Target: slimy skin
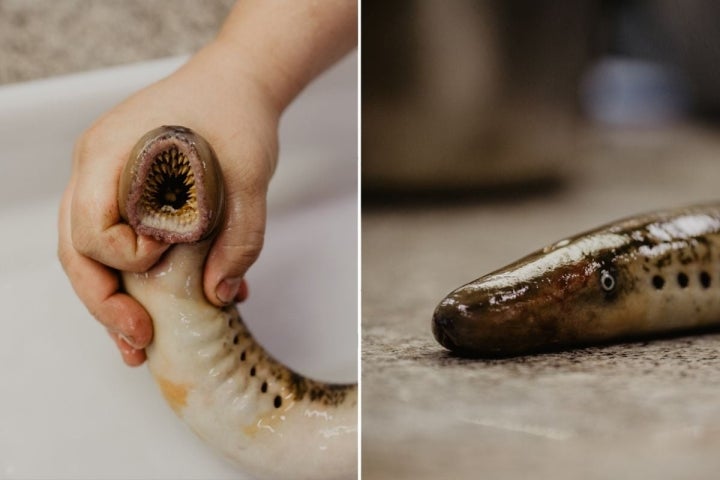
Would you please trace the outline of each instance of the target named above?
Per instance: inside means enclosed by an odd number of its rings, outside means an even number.
[[[658,212],[625,219],[555,243],[506,267],[486,275],[451,292],[436,308],[432,322],[434,337],[445,347],[461,355],[474,356],[510,356],[636,338],[641,338],[720,325],[720,203]]]
[[[221,219],[223,198],[222,179],[214,152],[204,139],[184,127],[162,127],[146,134],[135,148],[120,180],[120,213],[136,231],[175,244],[149,272],[139,274],[122,272],[124,289],[145,307],[153,320],[154,338],[147,350],[148,366],[170,407],[202,438],[246,471],[262,478],[313,479],[330,478],[355,478],[357,466],[357,385],[333,385],[312,380],[295,373],[271,358],[249,333],[234,306],[219,309],[205,299],[202,283],[204,262]]]

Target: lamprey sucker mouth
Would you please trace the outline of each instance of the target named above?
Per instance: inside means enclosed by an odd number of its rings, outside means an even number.
[[[274,360],[252,337],[235,306],[218,308],[206,300],[203,288],[203,269],[207,255],[222,220],[224,199],[223,180],[216,154],[202,137],[186,127],[163,126],[143,136],[133,150],[120,180],[119,203],[122,218],[139,234],[151,236],[172,246],[155,266],[143,273],[121,272],[124,289],[146,309],[153,321],[154,337],[147,349],[148,366],[165,399],[176,414],[205,441],[245,471],[261,478],[313,479],[332,478],[355,478],[357,474],[357,417],[358,393],[356,384],[330,384],[305,377]]]
[[[221,219],[224,200],[223,180],[215,152],[205,139],[185,127],[172,126],[158,128],[149,132],[141,138],[134,148],[121,176],[119,195],[120,214],[139,234],[152,236],[167,243],[194,242],[211,236]]]

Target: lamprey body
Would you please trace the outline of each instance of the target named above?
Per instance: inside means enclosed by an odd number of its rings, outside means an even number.
[[[665,334],[693,329],[720,325],[720,203],[658,212],[625,219],[576,236],[559,241],[506,267],[488,274],[451,292],[436,308],[432,323],[434,336],[443,346],[462,355],[475,356],[508,356]]]
[[[311,479],[328,478],[355,478],[357,466],[357,385],[332,385],[305,378],[272,359],[250,334],[235,307],[217,308],[205,299],[202,283],[204,262],[222,215],[222,180],[213,149],[200,137],[184,127],[161,127],[143,137],[133,152],[120,184],[120,212],[136,231],[174,244],[159,263],[146,273],[121,273],[125,290],[142,304],[153,319],[154,338],[147,350],[149,368],[170,406],[198,435],[248,472],[263,478]]]

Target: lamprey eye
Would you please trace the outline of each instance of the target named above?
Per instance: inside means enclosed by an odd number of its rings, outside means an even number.
[[[602,270],[600,276],[600,284],[602,289],[606,292],[611,292],[615,289],[616,285],[616,280],[614,276],[606,270]]]

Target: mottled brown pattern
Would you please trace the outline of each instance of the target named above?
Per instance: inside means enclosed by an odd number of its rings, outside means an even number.
[[[224,194],[222,174],[215,152],[206,140],[188,128],[181,126],[162,126],[147,133],[137,142],[122,173],[119,189],[119,207],[121,215],[138,233],[148,233],[167,243],[178,244],[175,248],[181,248],[181,244],[195,244],[200,239],[208,240],[215,235],[224,212]],[[224,317],[223,324],[227,328],[222,345],[224,356],[235,356],[237,369],[223,369],[220,378],[225,379],[236,374],[240,376],[245,389],[257,388],[277,410],[285,403],[305,399],[327,406],[337,406],[346,400],[348,393],[356,390],[356,385],[333,385],[308,379],[292,371],[272,358],[254,339],[242,320],[234,305],[222,310]],[[166,217],[159,227],[152,224],[153,216],[137,212],[148,197],[153,198],[157,192],[152,187],[162,180],[175,177],[192,178],[193,194],[185,196],[182,204],[176,206],[174,196],[168,199],[163,191],[161,206],[155,205],[154,214]],[[187,225],[170,221],[175,210],[187,210],[195,220],[190,231],[183,230]],[[184,161],[163,161],[168,152],[175,152],[175,157],[182,153]],[[169,399],[174,399],[175,388],[170,388]]]
[[[347,397],[348,393],[357,389],[357,384],[333,384],[312,380],[289,369],[268,355],[264,349],[260,348],[245,325],[236,309],[233,307],[226,310],[234,321],[228,323],[236,323],[237,334],[242,341],[239,347],[244,362],[252,353],[255,357],[254,361],[257,366],[261,365],[267,370],[274,380],[297,400],[308,399],[312,402],[317,402],[326,406],[335,406],[344,402]],[[260,387],[262,393],[272,393],[267,382],[263,378]]]
[[[699,267],[710,261],[714,242],[720,241],[720,205],[701,205],[639,216],[619,221],[575,236],[562,243],[548,246],[456,290],[446,297],[436,309],[433,319],[433,334],[443,346],[460,354],[472,356],[504,356],[551,350],[646,335],[664,334],[678,329],[677,322],[672,323],[672,327],[663,327],[664,322],[645,324],[644,313],[649,307],[648,290],[659,290],[660,281],[652,277],[646,263],[651,260],[660,274],[667,267],[674,265]],[[688,288],[693,281],[686,271],[678,271],[675,280],[680,289]],[[565,257],[548,257],[563,251],[582,252],[581,256],[570,261]],[[705,289],[710,282],[709,274],[705,272],[697,277]],[[605,276],[610,278],[610,288],[603,288],[602,280]],[[688,328],[695,325],[695,320],[689,318],[685,323]],[[609,234],[614,240],[610,243],[604,243]],[[549,258],[557,258],[554,264],[547,264]],[[695,312],[700,313],[703,309],[695,304]],[[529,265],[538,265],[532,269],[523,269]]]

